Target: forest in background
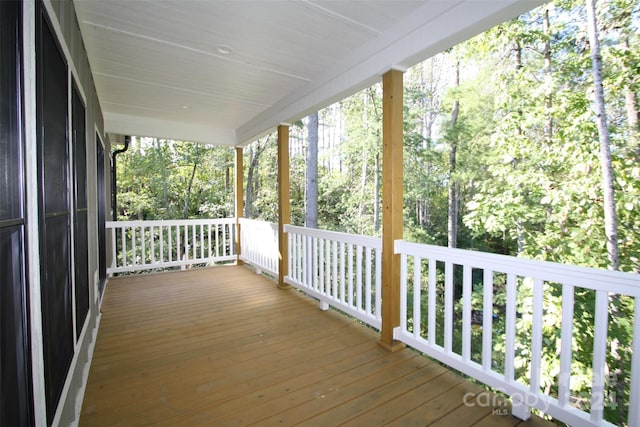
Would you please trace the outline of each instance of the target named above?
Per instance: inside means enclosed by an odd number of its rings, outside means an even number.
[[[610,0],[597,2],[595,20],[588,20],[589,1],[558,0],[503,24],[409,69],[404,75],[404,235],[406,240],[586,266],[640,273],[640,133],[638,99],[640,88],[640,1]],[[382,88],[379,83],[291,125],[291,223],[331,230],[376,236],[381,232]],[[140,138],[118,160],[118,219],[162,219],[233,216],[233,149],[188,143]],[[245,217],[277,222],[276,137],[270,134],[244,148]],[[628,388],[633,302],[623,298],[610,301],[610,352],[607,360],[613,379],[607,390],[607,420],[623,425]],[[572,383],[573,404],[587,408],[589,402],[583,397],[590,387],[590,350],[593,338],[593,292],[576,296],[576,312],[585,313],[576,326],[574,374],[578,379]],[[560,313],[547,313],[544,328],[546,352],[558,350]],[[543,385],[553,395],[558,367],[551,360],[543,368],[548,379]],[[593,71],[599,57],[602,61],[602,111],[599,107],[598,74]],[[597,23],[599,55],[594,55],[594,39],[590,37],[589,22]],[[611,191],[606,192],[606,155],[608,147]],[[606,242],[617,242],[616,260]],[[519,323],[527,319],[524,307]],[[474,294],[483,291],[474,285]],[[526,367],[525,353],[521,365]]]

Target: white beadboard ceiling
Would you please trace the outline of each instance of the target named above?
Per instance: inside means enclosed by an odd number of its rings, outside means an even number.
[[[541,4],[541,0],[258,0],[76,0],[75,5],[105,121],[105,131],[113,133],[168,138],[234,146],[241,146],[270,131],[279,124],[292,122],[378,81],[383,73],[393,68],[405,69],[494,25],[517,16]],[[230,53],[221,53],[226,47]]]

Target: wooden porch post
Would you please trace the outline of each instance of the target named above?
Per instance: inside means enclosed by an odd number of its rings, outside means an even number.
[[[240,220],[243,216],[243,202],[244,198],[243,183],[244,172],[243,174],[243,147],[235,147],[235,205],[236,227],[235,241],[236,257],[236,263],[239,264],[241,263],[240,257],[241,253],[241,231]]]
[[[393,331],[400,323],[400,256],[394,254],[394,240],[403,238],[403,71],[391,70],[383,75],[383,159],[382,163],[383,189],[382,268],[382,321],[380,345],[392,352],[404,348],[403,344],[393,339]]]
[[[291,287],[283,280],[288,274],[288,241],[287,236],[284,231],[284,225],[290,223],[290,194],[289,171],[289,126],[285,124],[280,124],[277,129],[278,141],[278,209],[279,216],[278,229],[279,253],[279,271],[278,288],[285,289]]]

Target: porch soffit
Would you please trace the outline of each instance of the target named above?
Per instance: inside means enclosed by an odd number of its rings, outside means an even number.
[[[542,4],[541,0],[296,0],[292,1],[230,0],[137,0],[75,0],[75,6],[104,116],[106,132],[177,139],[232,146],[244,145],[272,130],[280,123],[293,121],[349,95],[379,80],[382,73],[392,68],[407,68],[478,33]]]

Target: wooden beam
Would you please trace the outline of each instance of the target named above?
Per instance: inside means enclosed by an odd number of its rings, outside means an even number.
[[[394,240],[403,238],[403,72],[392,69],[383,75],[383,198],[382,260],[382,323],[380,345],[391,351],[395,351],[405,346],[393,338],[393,331],[400,323],[400,256],[394,254]]]
[[[236,255],[236,263],[241,263],[240,259],[241,251],[241,231],[240,220],[243,216],[244,200],[243,181],[244,177],[243,166],[243,148],[239,147],[235,147],[235,205],[236,227],[235,241]]]
[[[278,287],[285,289],[289,288],[289,285],[285,283],[284,279],[288,274],[288,239],[283,226],[290,223],[290,194],[289,171],[289,126],[282,124],[277,127],[278,143],[278,208],[279,218],[278,229],[279,251],[279,274]]]

